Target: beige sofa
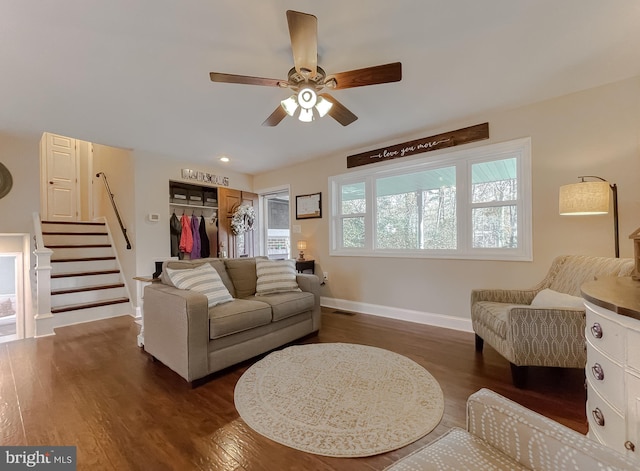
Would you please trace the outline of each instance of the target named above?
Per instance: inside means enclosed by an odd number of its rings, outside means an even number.
[[[432,442],[386,468],[387,471],[420,471],[501,470],[602,470],[615,471],[640,469],[640,463],[631,460],[611,449],[594,441],[579,433],[528,409],[487,389],[482,389],[470,396],[467,402],[467,429],[454,428]]]
[[[471,292],[471,316],[473,329],[476,334],[476,350],[481,352],[485,341],[510,362],[514,385],[522,387],[526,386],[527,366],[563,367],[568,368],[584,368],[586,363],[585,336],[585,309],[581,298],[580,285],[601,276],[629,276],[634,268],[633,259],[572,255],[555,257],[545,278],[531,289],[476,289]]]
[[[300,291],[284,292],[256,296],[256,258],[222,259],[209,258],[193,260],[170,260],[164,262],[161,281],[146,286],[144,292],[144,350],[191,383],[210,374],[278,347],[319,330],[321,323],[319,278],[310,274],[296,274],[295,279]],[[222,282],[234,299],[209,308],[207,296],[198,292],[176,288],[167,274],[167,270],[183,270],[192,269],[206,263],[210,264],[218,273]]]

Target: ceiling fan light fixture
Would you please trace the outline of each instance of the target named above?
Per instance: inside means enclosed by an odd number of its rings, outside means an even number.
[[[324,117],[329,111],[332,107],[333,103],[326,99],[322,97],[318,97],[318,99],[317,103],[315,107],[320,117]]]
[[[313,109],[306,109],[301,107],[300,112],[298,119],[303,122],[312,122],[314,118],[313,111]]]
[[[293,117],[295,112],[298,108],[298,104],[296,99],[296,95],[293,95],[288,98],[284,100],[281,101],[281,105],[284,110],[289,116]]]
[[[305,87],[298,92],[298,104],[303,108],[307,110],[311,110],[317,103],[318,99],[316,92],[311,88]]]

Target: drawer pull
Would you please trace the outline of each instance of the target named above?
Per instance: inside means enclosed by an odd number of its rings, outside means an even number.
[[[601,326],[599,323],[595,322],[592,326],[591,328],[591,332],[594,337],[600,339],[598,338],[602,338],[603,334],[603,331]]]
[[[604,416],[602,412],[599,408],[596,407],[592,412],[592,415],[594,419],[596,424],[601,427],[605,425],[605,420]]]
[[[627,441],[624,443],[625,449],[626,449],[633,452],[634,450],[635,452],[635,446],[631,441]]]
[[[599,381],[605,380],[604,379],[604,372],[602,367],[599,363],[595,363],[592,368],[592,373],[595,379]]]

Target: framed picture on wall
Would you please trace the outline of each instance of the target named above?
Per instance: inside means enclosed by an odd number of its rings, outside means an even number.
[[[313,194],[296,196],[296,219],[322,218],[321,201],[321,193],[315,193]]]

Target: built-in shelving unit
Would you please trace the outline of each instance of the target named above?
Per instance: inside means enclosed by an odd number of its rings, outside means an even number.
[[[179,207],[196,209],[209,210],[217,210],[217,207],[206,206],[177,203],[170,203],[171,208],[172,207]]]
[[[182,206],[217,209],[218,205],[218,195],[217,188],[213,187],[206,187],[178,182],[170,182],[169,186],[170,192],[170,204]]]
[[[201,216],[205,217],[206,223],[206,229],[210,244],[210,256],[216,256],[218,252],[218,188],[214,187],[208,187],[180,182],[169,181],[169,188],[170,197],[169,208],[169,215],[175,213],[178,217],[183,214]]]

